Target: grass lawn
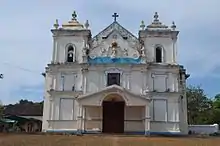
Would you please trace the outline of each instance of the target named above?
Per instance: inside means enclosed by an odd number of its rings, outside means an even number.
[[[214,137],[204,138],[178,137],[153,137],[133,136],[113,136],[107,135],[109,136],[86,135],[82,136],[64,135],[32,135],[12,134],[0,134],[0,146],[220,146],[220,138]]]

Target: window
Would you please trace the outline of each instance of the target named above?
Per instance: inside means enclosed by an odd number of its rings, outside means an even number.
[[[59,114],[60,118],[58,119],[63,120],[73,120],[74,118],[74,99],[62,98],[60,100],[60,116]]]
[[[153,117],[154,121],[167,121],[167,100],[163,99],[165,100],[161,99],[157,99],[159,100],[153,100],[154,117],[154,119]]]
[[[74,62],[74,50],[73,46],[69,46],[68,48],[67,55],[67,62]]]
[[[108,73],[107,78],[107,86],[116,85],[120,86],[120,73]]]
[[[161,63],[162,61],[162,48],[161,47],[157,47],[156,50],[156,61],[157,63]]]
[[[168,87],[167,89],[167,80],[168,78],[166,74],[152,74],[153,84],[153,90],[159,92],[163,92],[167,91]]]

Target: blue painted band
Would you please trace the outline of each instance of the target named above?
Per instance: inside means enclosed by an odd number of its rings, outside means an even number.
[[[94,58],[88,57],[88,60],[89,64],[110,64],[114,63],[119,64],[140,64],[142,63],[142,59],[140,57],[136,59],[134,58],[124,58],[126,57],[119,58],[103,57],[96,57]]]
[[[123,133],[127,134],[138,135],[143,135],[147,134],[154,135],[184,135],[180,132],[157,132],[151,131],[147,133],[144,132],[146,131],[126,131]],[[63,133],[76,134],[80,134],[78,133],[85,134],[99,134],[103,132],[96,130],[87,130],[83,131],[73,130],[48,130],[45,132],[54,133]]]

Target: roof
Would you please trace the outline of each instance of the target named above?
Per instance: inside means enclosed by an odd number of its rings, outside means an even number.
[[[6,124],[11,123],[15,123],[17,121],[5,118],[1,119],[0,118],[0,123]]]
[[[32,118],[26,118],[19,116],[13,115],[9,115],[4,118],[11,120],[12,121],[22,122],[31,121],[40,121],[40,120]]]
[[[12,105],[12,104],[5,106],[5,108],[3,113],[4,115],[8,115],[25,116],[42,116],[43,114],[43,103],[36,103],[29,102],[25,103],[19,103]]]

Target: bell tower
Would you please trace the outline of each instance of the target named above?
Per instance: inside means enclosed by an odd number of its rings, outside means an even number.
[[[155,11],[153,22],[149,25],[145,27],[144,21],[142,21],[140,26],[139,37],[142,42],[144,42],[144,45],[146,49],[146,54],[147,62],[150,62],[164,64],[177,64],[177,38],[179,31],[176,30],[176,26],[174,22],[172,23],[171,27],[169,27],[165,25],[160,22],[158,13],[156,12]]]
[[[77,19],[77,15],[75,11],[74,11],[72,15],[72,19],[66,23],[62,24],[60,28],[59,26],[60,26],[57,19],[53,29],[51,31],[53,35],[53,52],[52,63],[87,63],[87,58],[89,46],[89,43],[91,39],[91,32],[88,28],[89,26],[88,19],[85,24],[86,25],[82,25]]]

